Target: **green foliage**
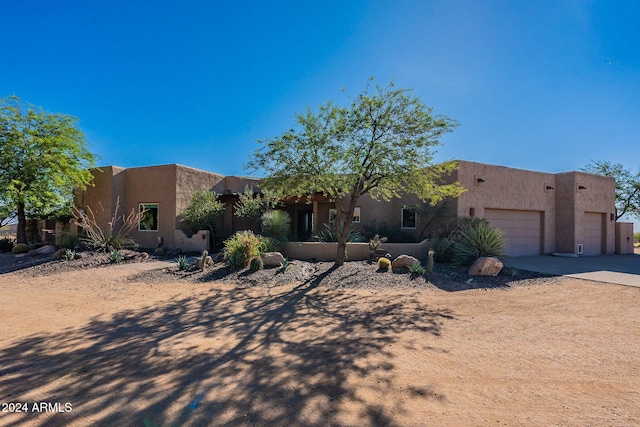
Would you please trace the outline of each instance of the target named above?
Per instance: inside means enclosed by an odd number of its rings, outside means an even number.
[[[378,269],[382,271],[387,271],[389,270],[391,266],[391,262],[388,258],[384,257],[380,257],[378,261]]]
[[[109,254],[108,258],[110,263],[120,263],[123,259],[123,257],[121,253],[118,249],[113,249]]]
[[[418,262],[413,262],[408,268],[409,272],[414,275],[423,276],[426,272],[425,268]]]
[[[264,245],[257,236],[255,236],[253,232],[247,230],[245,231],[241,231],[236,233],[224,242],[224,247],[223,252],[225,261],[231,268],[236,270],[247,267],[250,259],[259,256],[264,250]]]
[[[264,269],[264,265],[262,260],[260,256],[251,258],[249,265],[249,269],[252,271],[257,271],[262,270]]]
[[[99,224],[91,207],[87,206],[86,210],[81,210],[74,207],[74,224],[84,229],[85,235],[80,241],[94,250],[105,252],[109,252],[115,249],[121,249],[126,246],[136,244],[129,234],[137,227],[141,217],[145,211],[136,213],[133,209],[127,216],[119,214],[120,206],[120,201],[118,196],[113,214],[108,222],[107,228],[103,229]]]
[[[454,250],[453,264],[460,266],[467,266],[473,263],[477,259],[481,257],[502,257],[505,244],[502,230],[495,228],[492,229],[486,221],[473,222],[461,229],[458,233]]]
[[[263,252],[280,252],[282,248],[282,242],[274,238],[260,235],[259,234],[258,238],[262,244]]]
[[[620,219],[623,215],[628,214],[640,219],[640,173],[633,174],[621,164],[613,164],[607,161],[593,161],[581,170],[585,172],[614,178],[616,183],[615,194],[616,220]]]
[[[276,240],[282,243],[287,242],[290,231],[291,218],[287,212],[280,210],[271,210],[264,213],[261,218],[261,223],[262,235]]]
[[[179,255],[175,260],[178,268],[180,271],[184,271],[188,269],[189,267],[189,263],[187,259],[186,255]]]
[[[352,99],[350,106],[342,107],[330,102],[321,106],[316,113],[308,108],[306,112],[296,116],[298,127],[275,138],[258,141],[262,145],[254,154],[247,166],[249,170],[264,171],[267,177],[261,182],[261,187],[294,197],[307,197],[308,201],[314,194],[321,193],[330,200],[336,201],[337,213],[336,224],[343,224],[338,236],[337,265],[342,265],[346,259],[346,243],[358,199],[367,193],[375,200],[388,200],[410,193],[434,204],[448,196],[457,196],[462,190],[458,183],[446,184],[439,180],[456,169],[455,161],[433,165],[433,147],[437,146],[442,135],[452,130],[456,123],[447,117],[437,115],[408,89],[398,89],[391,83],[385,87],[376,86],[372,91],[368,85],[362,93]]]
[[[34,218],[46,217],[52,214],[70,213],[74,189],[83,189],[92,182],[93,176],[89,169],[94,167],[94,156],[87,148],[85,136],[77,125],[78,119],[65,114],[46,112],[40,108],[20,101],[16,96],[0,99],[0,166],[0,203],[10,212],[15,212],[18,220],[17,239],[18,243],[26,243],[26,222],[27,216]]]
[[[640,232],[635,232],[633,236],[634,236],[634,242],[640,242]]]
[[[288,258],[285,258],[281,264],[280,266],[280,270],[279,271],[283,273],[286,272],[291,265],[290,260],[289,262]]]
[[[374,220],[371,225],[367,225],[363,226],[363,230],[365,238],[370,238],[375,235],[386,236],[388,243],[415,243],[417,239],[410,234],[402,230],[400,226],[389,226],[386,222],[382,222],[382,224],[377,224]]]
[[[273,191],[265,190],[261,193],[255,193],[252,187],[246,186],[243,193],[239,194],[239,200],[235,203],[234,208],[235,208],[234,215],[241,218],[246,218],[258,222],[267,211],[275,209],[277,205],[279,198]]]
[[[15,244],[15,240],[14,238],[6,237],[2,237],[4,238],[0,238],[0,253],[7,252],[11,252]]]
[[[63,256],[65,260],[71,261],[69,260],[74,260],[76,256],[76,252],[72,249],[66,249]]]
[[[28,244],[20,243],[19,243],[14,246],[13,245],[12,252],[14,254],[21,254],[29,252],[31,248]]]
[[[336,228],[333,223],[329,224],[325,223],[320,231],[310,239],[313,241],[329,243],[327,242],[338,242],[338,233],[336,233]],[[362,242],[362,235],[356,230],[351,226],[348,233],[346,238],[346,242]]]
[[[451,238],[444,237],[434,239],[431,243],[431,249],[434,253],[434,260],[438,262],[444,263],[448,263],[452,261],[453,257],[453,250],[455,243]]]
[[[219,218],[225,210],[225,205],[220,201],[215,193],[206,189],[202,189],[194,192],[189,200],[187,208],[180,215],[181,221],[189,227],[194,234],[201,230],[210,230],[212,236],[216,236],[216,226]]]
[[[79,237],[75,234],[65,234],[61,236],[61,241],[60,245],[64,248],[71,249],[73,249],[78,245],[79,241]]]

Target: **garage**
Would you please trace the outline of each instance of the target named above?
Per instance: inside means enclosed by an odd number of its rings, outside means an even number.
[[[583,223],[583,255],[598,255],[602,254],[603,238],[603,213],[585,212]]]
[[[506,244],[505,255],[515,256],[538,255],[542,253],[542,212],[538,211],[511,210],[497,209],[485,209],[485,219],[489,222],[492,227],[501,229],[504,234]]]

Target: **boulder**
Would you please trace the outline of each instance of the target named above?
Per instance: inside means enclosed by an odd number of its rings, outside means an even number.
[[[264,267],[279,267],[283,263],[285,259],[283,255],[279,252],[267,252],[260,255],[263,262]]]
[[[204,267],[209,267],[214,265],[214,262],[211,256],[207,256],[205,259],[205,265]],[[201,257],[197,259],[195,265],[197,269],[205,269],[203,268],[202,263],[202,257]]]
[[[43,255],[51,255],[57,251],[57,248],[53,245],[46,245],[36,249],[32,250],[29,254],[32,256]]]
[[[61,248],[63,249],[59,249],[52,254],[51,256],[52,260],[59,260],[63,258],[65,254],[67,249],[65,248]]]
[[[413,263],[418,262],[419,264],[419,262],[415,257],[403,254],[395,258],[392,263],[392,269],[402,268],[406,268],[410,267]]]
[[[497,276],[503,268],[503,264],[498,258],[492,257],[481,257],[476,260],[471,266],[468,273],[471,276]]]
[[[123,260],[130,260],[135,258],[140,254],[137,252],[132,250],[124,249],[119,250],[119,251],[122,256]]]
[[[135,259],[139,261],[143,261],[148,260],[149,256],[149,254],[145,252],[140,252],[136,255]]]

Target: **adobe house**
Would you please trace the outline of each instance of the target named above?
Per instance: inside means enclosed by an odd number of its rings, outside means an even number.
[[[449,200],[449,215],[486,218],[491,224],[503,230],[507,244],[507,254],[513,256],[542,254],[556,252],[590,255],[612,253],[615,249],[615,180],[611,178],[579,172],[570,172],[555,174],[523,170],[459,160],[458,169],[450,179],[459,181],[466,191],[456,199]],[[95,172],[94,186],[77,194],[76,205],[83,208],[90,207],[96,215],[99,204],[105,207],[98,220],[105,224],[119,197],[122,214],[146,208],[147,213],[132,237],[143,247],[154,247],[160,243],[169,246],[180,246],[185,226],[179,222],[179,215],[186,207],[192,191],[207,188],[219,194],[227,209],[219,225],[218,238],[225,238],[237,231],[250,228],[254,225],[233,215],[234,205],[247,184],[258,190],[259,179],[224,176],[179,165],[167,165],[124,169],[112,166],[102,168],[102,172]],[[354,227],[359,228],[385,225],[398,228],[409,237],[418,238],[425,225],[425,218],[418,215],[412,207],[417,201],[410,196],[385,202],[376,201],[367,196],[362,196],[354,214]],[[294,240],[304,240],[332,219],[334,204],[317,195],[309,202],[285,200],[283,209],[292,217],[292,233]]]

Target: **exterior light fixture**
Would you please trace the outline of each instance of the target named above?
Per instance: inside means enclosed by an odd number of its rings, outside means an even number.
[[[551,186],[549,186],[551,185],[546,185],[546,190],[552,190],[555,188]]]
[[[483,183],[486,181],[482,178],[478,178],[476,179],[477,183]]]
[[[578,188],[578,190],[584,190],[588,188],[582,185],[579,185]]]

